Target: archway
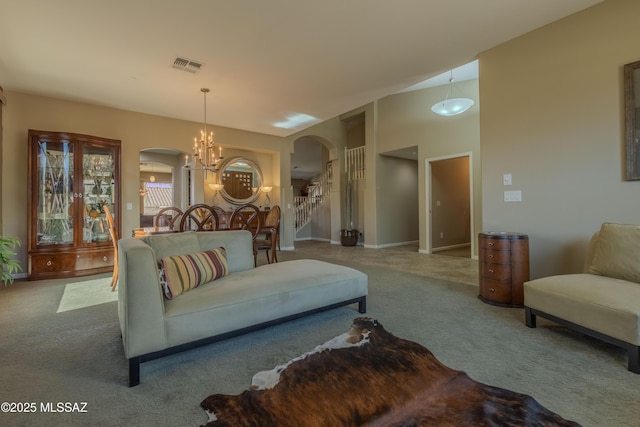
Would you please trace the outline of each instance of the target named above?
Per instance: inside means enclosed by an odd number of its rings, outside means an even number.
[[[184,153],[179,151],[163,149],[146,149],[140,151],[139,166],[140,170],[139,181],[140,227],[147,227],[152,225],[153,217],[160,209],[170,206],[175,206],[184,209],[189,203],[190,196],[189,191],[188,175],[183,169]]]
[[[293,193],[295,216],[295,240],[331,240],[333,209],[340,209],[339,204],[331,203],[328,189],[331,182],[325,182],[328,169],[332,167],[332,160],[337,159],[335,146],[323,138],[312,135],[307,135],[294,140],[294,151],[291,158],[291,182]]]

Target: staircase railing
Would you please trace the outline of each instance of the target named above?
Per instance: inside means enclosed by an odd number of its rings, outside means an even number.
[[[309,222],[314,211],[328,199],[333,179],[333,168],[331,165],[320,178],[314,182],[314,184],[308,188],[308,196],[298,196],[294,197],[295,218],[295,230],[298,231]]]
[[[300,196],[294,197],[295,227],[295,231],[298,231],[311,221],[312,213],[327,200],[331,189],[331,184],[333,180],[333,168],[331,165],[320,178],[309,188],[308,196]],[[348,183],[365,178],[365,146],[348,149],[345,148],[345,172]]]
[[[363,179],[365,178],[365,146],[361,146],[355,148],[349,149],[345,148],[345,172],[347,176],[347,182]]]

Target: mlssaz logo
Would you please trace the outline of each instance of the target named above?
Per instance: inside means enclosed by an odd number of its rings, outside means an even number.
[[[84,413],[88,412],[86,408],[87,408],[87,402],[40,402],[40,412],[45,412],[54,413],[58,412],[71,413]]]

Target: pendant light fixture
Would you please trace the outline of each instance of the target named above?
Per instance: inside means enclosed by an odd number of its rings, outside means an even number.
[[[205,178],[207,173],[208,172],[217,172],[219,162],[223,159],[222,154],[222,149],[219,145],[216,151],[215,143],[213,139],[213,131],[207,133],[207,122],[206,109],[207,105],[206,98],[206,94],[211,91],[207,88],[201,88],[204,98],[204,117],[203,128],[200,133],[200,138],[194,138],[192,162],[189,155],[185,156],[185,168],[200,169],[196,167],[195,161],[200,164],[200,168],[205,171]]]
[[[449,81],[449,86],[446,97],[445,99],[434,104],[430,109],[435,113],[444,116],[452,116],[460,114],[466,111],[476,103],[471,98],[452,98],[454,81],[453,76],[453,71],[452,69]]]

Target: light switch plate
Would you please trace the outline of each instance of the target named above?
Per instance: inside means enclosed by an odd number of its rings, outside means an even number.
[[[518,190],[519,191],[504,191],[504,201],[507,202],[521,202],[522,200],[522,191]]]
[[[512,185],[512,174],[504,174],[503,177],[503,185]]]

